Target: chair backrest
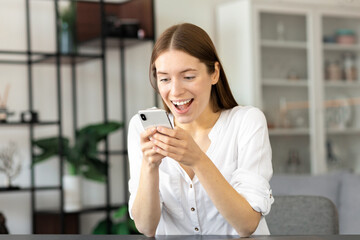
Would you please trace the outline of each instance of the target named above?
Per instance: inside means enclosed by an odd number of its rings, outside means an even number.
[[[271,234],[274,235],[330,235],[339,233],[338,215],[336,207],[332,201],[327,198],[319,196],[304,196],[274,196],[275,201],[272,205],[270,213],[265,217]]]

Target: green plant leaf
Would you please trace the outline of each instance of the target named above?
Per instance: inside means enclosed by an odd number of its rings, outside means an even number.
[[[130,234],[130,232],[126,222],[121,222],[114,224],[112,227],[112,232],[115,234],[122,235],[126,235]]]
[[[86,177],[88,179],[100,182],[105,182],[106,178],[105,174],[101,173],[94,165],[90,164],[88,164],[85,169],[81,169],[82,175]]]
[[[62,22],[66,22],[67,23],[71,26],[75,24],[76,18],[76,2],[71,2],[69,6],[65,9],[64,10],[59,12],[59,15]]]
[[[58,154],[56,153],[58,152],[52,151],[49,151],[45,152],[41,153],[43,154],[37,155],[35,156],[33,160],[33,165],[37,163],[39,163],[52,157]]]
[[[74,164],[68,163],[68,174],[74,176],[80,175],[79,174],[78,168],[73,165]]]
[[[105,218],[104,220],[101,220],[94,229],[93,228],[92,234],[107,234],[107,224],[106,226],[107,222]],[[110,219],[111,229],[113,229],[113,224],[111,220]]]
[[[59,150],[60,145],[59,145],[61,140],[62,148],[62,155],[66,157],[69,151],[69,140],[66,138],[50,137],[52,138],[47,138],[36,140],[33,141],[33,145],[36,146],[41,149],[42,152],[34,157],[33,164],[35,164],[43,161],[53,156],[58,155],[59,155],[60,151]]]
[[[87,157],[87,162],[88,162],[90,167],[92,167],[98,172],[106,176],[107,174],[108,167],[106,163],[97,158],[93,157],[89,157],[88,159]]]
[[[127,205],[123,205],[114,212],[113,217],[115,219],[120,219],[124,217],[127,213],[128,209]]]
[[[41,149],[41,153],[34,157],[33,164],[46,160],[55,155],[59,155],[59,144],[62,143],[62,154],[67,161],[69,173],[73,175],[77,175],[81,174],[88,179],[97,181],[104,182],[107,176],[108,167],[106,163],[102,161],[98,158],[98,152],[97,148],[98,143],[111,133],[123,127],[123,123],[111,121],[111,122],[88,125],[80,129],[76,134],[74,145],[70,148],[69,141],[67,138],[52,137],[34,140],[33,144]]]
[[[137,229],[133,220],[128,218],[127,215],[128,206],[127,205],[123,205],[115,211],[113,215],[112,214],[113,219],[111,223],[111,233],[114,234],[140,234],[140,233]],[[106,234],[106,219],[102,219],[97,225],[93,231],[94,232],[92,233],[97,232],[97,234]]]
[[[97,142],[104,139],[109,134],[113,132],[122,127],[123,127],[123,123],[115,122],[111,121],[113,122],[101,123],[97,124],[89,125],[83,128],[78,131],[78,138],[83,136],[90,137],[91,135],[91,139],[93,139]]]
[[[132,234],[140,234],[140,233],[137,229],[135,223],[132,219],[128,219],[128,227],[131,235]]]

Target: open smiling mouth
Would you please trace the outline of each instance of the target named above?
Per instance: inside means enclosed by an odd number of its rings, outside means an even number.
[[[177,110],[178,110],[182,112],[188,109],[192,103],[193,101],[193,99],[194,98],[182,101],[171,101]]]

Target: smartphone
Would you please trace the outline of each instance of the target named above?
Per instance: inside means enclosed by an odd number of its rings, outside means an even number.
[[[172,129],[173,127],[166,111],[162,109],[149,109],[145,110],[140,110],[138,113],[140,119],[145,130],[146,129],[150,127],[161,126],[165,127],[170,128]]]

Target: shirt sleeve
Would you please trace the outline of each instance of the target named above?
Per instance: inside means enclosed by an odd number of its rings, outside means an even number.
[[[265,215],[269,213],[274,200],[272,196],[271,189],[269,183],[273,172],[271,158],[272,155],[266,120],[264,115],[258,108],[252,108],[248,110],[240,124],[238,139],[238,166],[237,170],[233,172],[230,183],[234,188],[237,191],[247,200],[254,210]]]
[[[142,160],[142,154],[140,142],[140,133],[144,130],[139,119],[137,115],[134,115],[130,121],[128,131],[128,153],[130,173],[130,178],[128,184],[129,188],[130,196],[128,204],[128,209],[130,217],[133,219],[131,212],[132,207],[135,199],[139,183]]]

